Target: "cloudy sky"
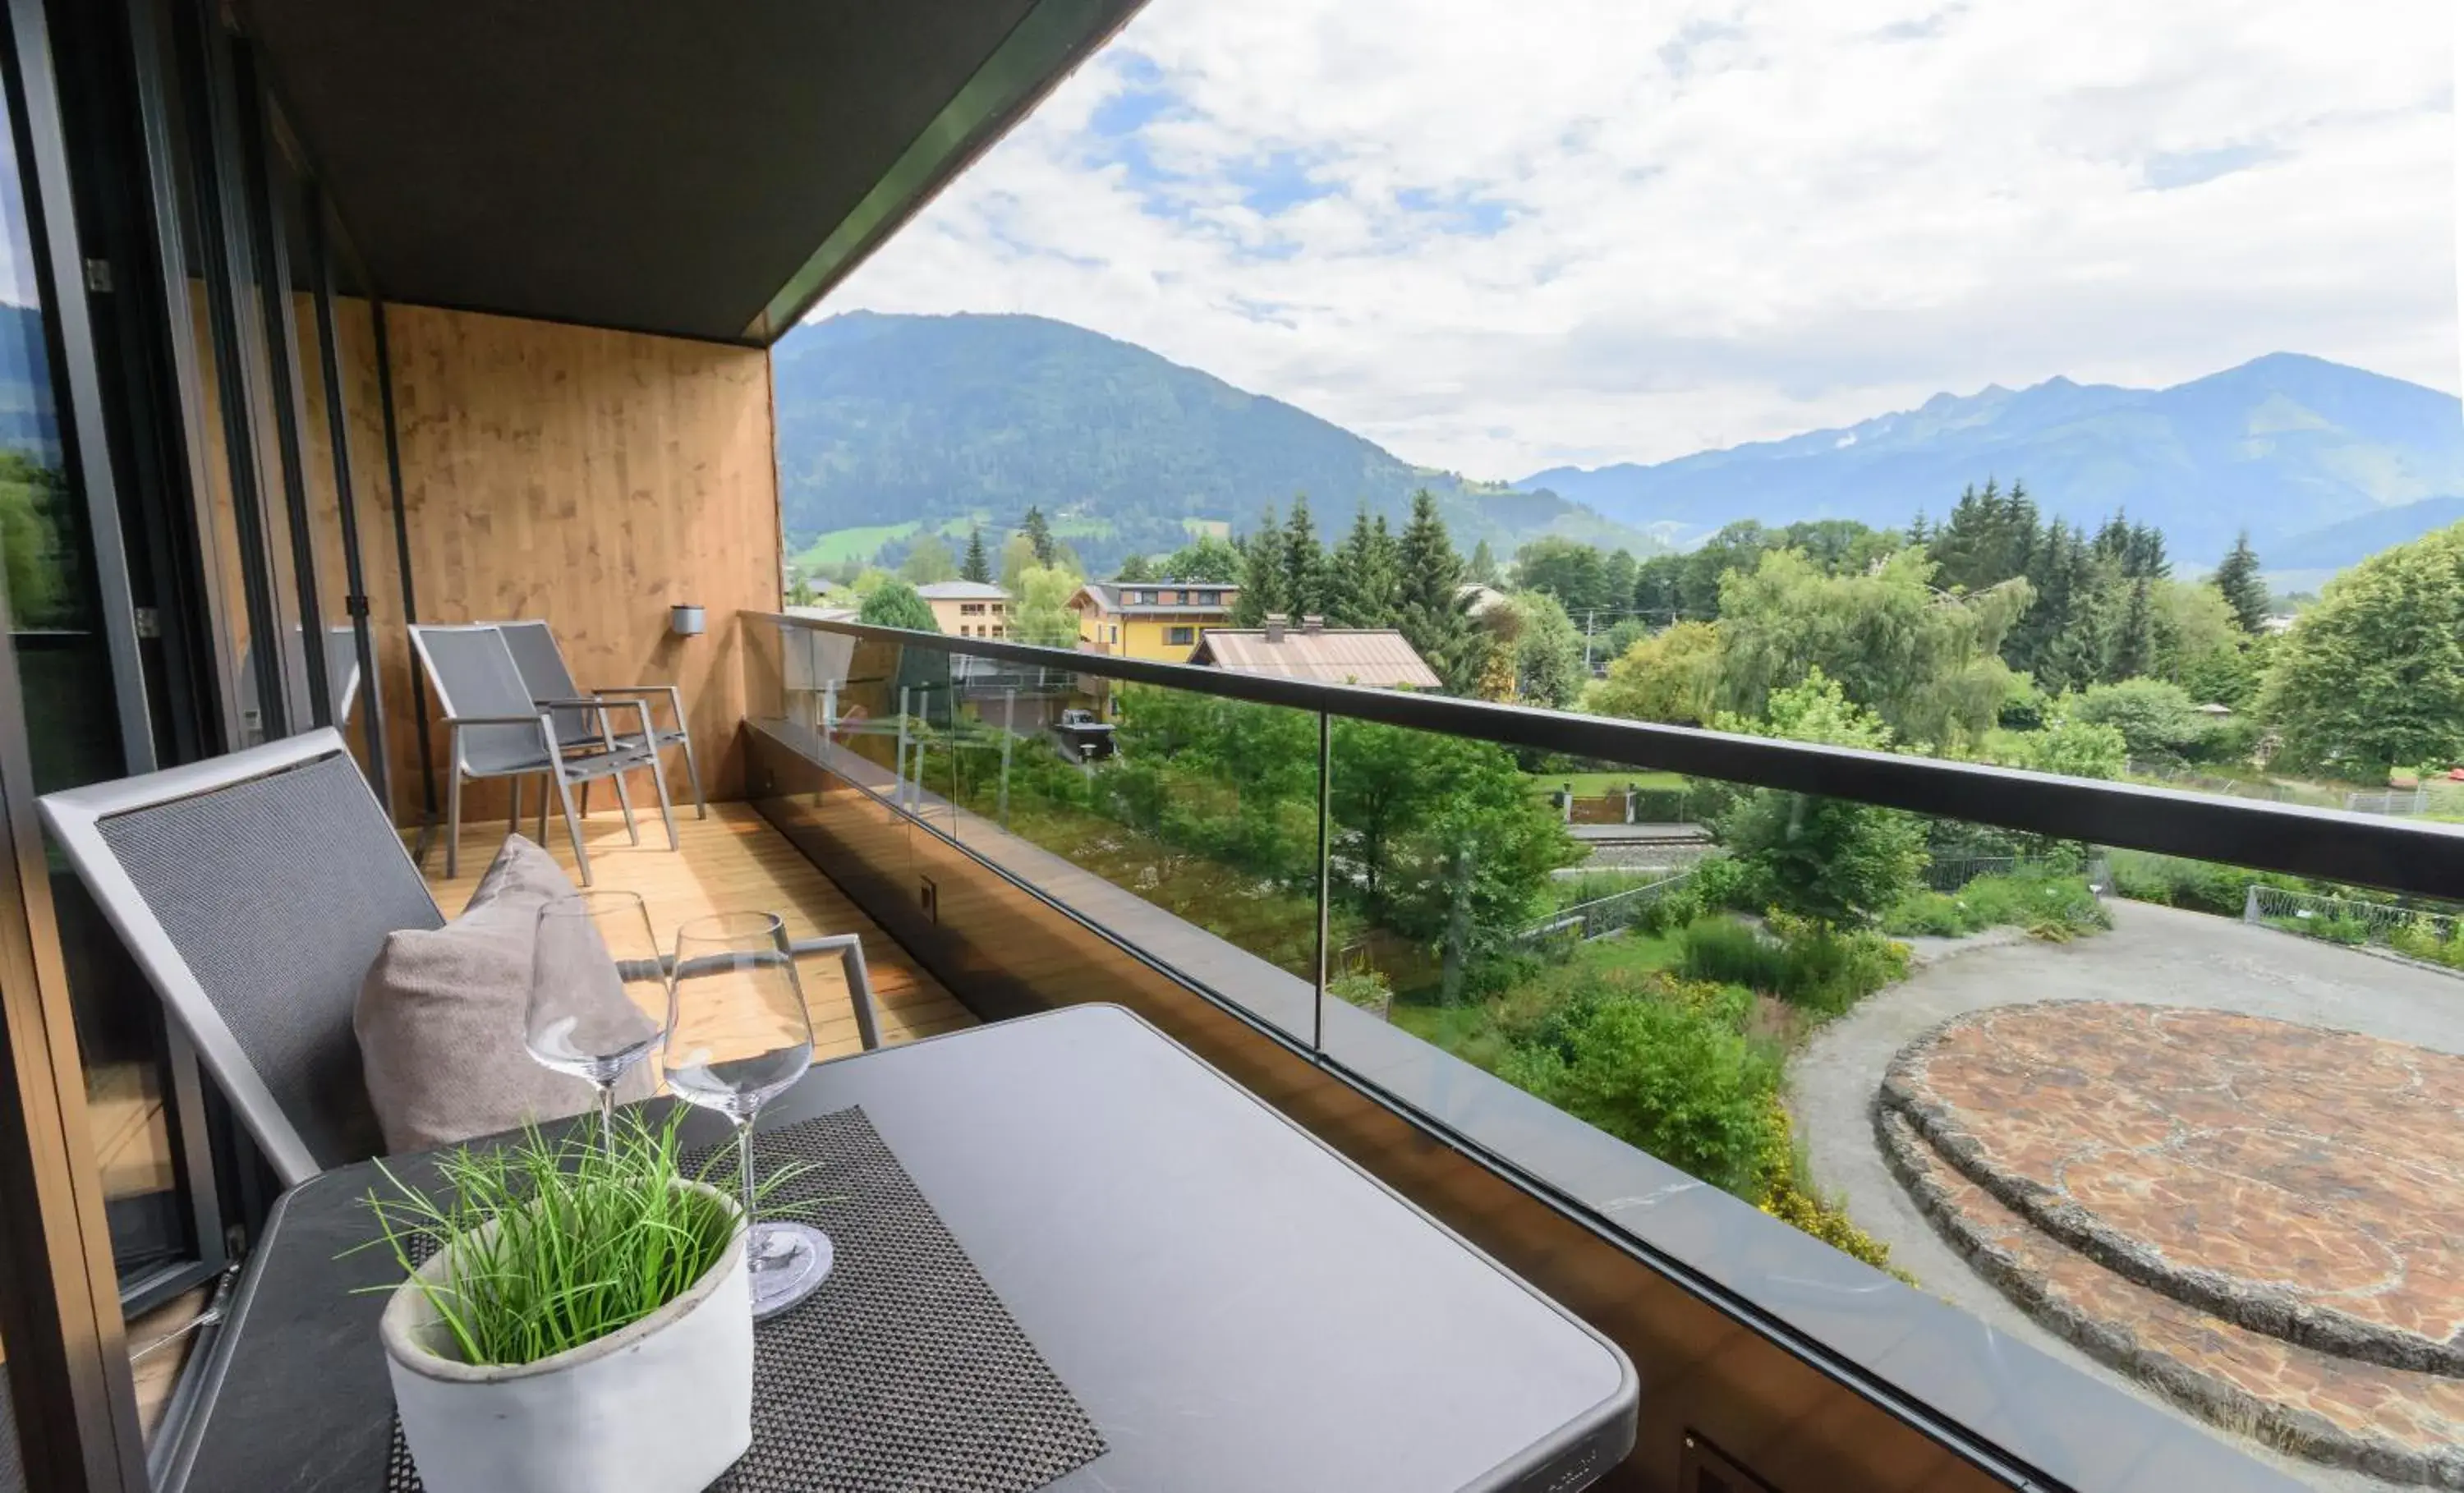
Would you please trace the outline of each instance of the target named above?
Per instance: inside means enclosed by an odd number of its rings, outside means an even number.
[[[2458,384],[2451,0],[1154,0],[1131,27],[821,308],[1038,312],[1126,339],[1354,428],[1413,461],[1502,478],[1558,464],[1646,460],[1852,421],[1996,381],[2178,382],[2277,349],[2309,352],[2453,390]]]

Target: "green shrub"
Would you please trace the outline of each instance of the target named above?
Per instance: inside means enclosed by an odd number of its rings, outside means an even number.
[[[2410,957],[2453,968],[2464,968],[2464,936],[2458,936],[2453,932],[2442,937],[2437,923],[2423,915],[2389,931],[2387,941],[2392,949]]]
[[[1371,1012],[1384,1019],[1389,1017],[1393,999],[1393,991],[1386,975],[1375,970],[1355,970],[1329,978],[1325,993],[1349,1004]]]
[[[1842,930],[1829,924],[1774,912],[1770,922],[1778,936],[1783,958],[1781,978],[1776,993],[1793,1004],[1826,1016],[1841,1014],[1866,996],[1904,977],[1908,960],[1907,947],[1871,930]]]
[[[1768,933],[1727,916],[1713,914],[1687,926],[1681,934],[1681,973],[1688,979],[1744,986],[1823,1015],[1836,1015],[1906,973],[1907,948],[1872,931],[1839,929],[1835,925],[1773,911]]]
[[[1967,904],[1953,894],[1924,889],[1908,896],[1884,913],[1880,925],[1884,932],[1897,937],[1923,936],[1954,937],[1976,932],[1981,927]]]
[[[1689,923],[1679,935],[1682,954],[1679,971],[1687,979],[1743,986],[1757,991],[1777,994],[1786,971],[1786,958],[1780,944],[1755,928],[1727,914],[1713,912]]]
[[[2021,927],[2042,937],[2059,940],[2110,927],[2110,917],[2082,876],[2033,869],[1977,878],[1952,893],[1927,891],[1912,894],[1883,914],[1882,931],[1895,935],[1960,936],[1998,926]]]
[[[1820,1196],[1813,1186],[1794,1142],[1791,1119],[1775,1094],[1771,1101],[1764,1151],[1757,1162],[1759,1196],[1755,1200],[1761,1211],[1864,1262],[1885,1270],[1913,1284],[1914,1279],[1889,1264],[1889,1247],[1856,1225],[1839,1203]]]
[[[1750,1200],[1758,1196],[1758,1163],[1770,1144],[1771,1103],[1781,1079],[1778,1060],[1744,1035],[1736,995],[1677,986],[1663,978],[1657,993],[1646,986],[1588,980],[1537,1023],[1528,1039],[1507,1052],[1499,1075],[1560,1109],[1646,1151],[1690,1175]]]

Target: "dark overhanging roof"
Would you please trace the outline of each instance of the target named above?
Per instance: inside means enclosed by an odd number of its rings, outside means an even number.
[[[753,344],[770,343],[1129,18],[1143,0],[243,0],[243,20],[378,292],[389,299]]]

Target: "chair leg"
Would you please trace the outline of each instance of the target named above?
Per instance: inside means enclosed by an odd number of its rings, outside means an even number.
[[[630,845],[637,846],[641,844],[641,839],[629,795],[626,773],[620,772],[613,775],[612,780],[628,834]],[[586,796],[588,785],[586,781],[583,789]]]
[[[580,784],[580,814],[585,822],[590,816],[590,801],[591,780],[585,779]]]
[[[507,834],[518,834],[521,828],[521,822],[523,800],[523,779],[517,776],[509,779],[510,807]]]
[[[664,773],[660,768],[655,752],[649,759],[652,778],[671,851],[680,849],[680,843]]]
[[[538,843],[544,846],[548,836],[549,813],[551,807],[547,791],[547,779],[543,776],[540,796]]]
[[[584,887],[592,886],[593,881],[580,823],[576,814],[574,799],[569,785],[561,771],[550,773],[562,802],[562,813],[575,854],[581,881]]]
[[[682,741],[689,779],[694,797],[697,819],[707,819],[707,804],[691,736],[688,731]]]
[[[464,779],[459,771],[453,771],[451,776],[448,796],[448,813],[446,874],[450,880],[457,873],[460,832],[462,794]]]

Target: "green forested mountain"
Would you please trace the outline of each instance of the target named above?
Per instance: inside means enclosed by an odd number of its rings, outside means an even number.
[[[1008,527],[1034,504],[1089,564],[1106,567],[1127,554],[1166,552],[1184,542],[1193,518],[1250,526],[1268,504],[1284,510],[1302,493],[1327,527],[1342,525],[1360,503],[1400,524],[1415,488],[1428,487],[1463,549],[1485,538],[1500,554],[1550,532],[1648,552],[1654,543],[1551,493],[1519,491],[1413,466],[1368,441],[1287,404],[1245,392],[1138,347],[1059,321],[1025,316],[908,316],[852,313],[798,328],[775,347],[774,371],[783,516],[791,552],[830,532],[909,524]]]

